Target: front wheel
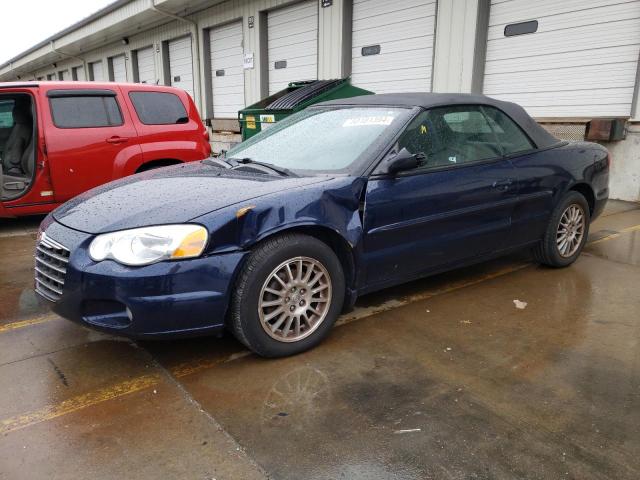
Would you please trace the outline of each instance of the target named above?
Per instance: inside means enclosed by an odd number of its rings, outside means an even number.
[[[534,248],[533,253],[535,260],[546,265],[558,268],[570,265],[578,258],[587,240],[590,222],[590,213],[588,204],[583,195],[578,192],[569,191],[561,200],[552,214],[544,237],[539,245]]]
[[[276,357],[292,355],[306,350],[318,344],[328,333],[341,311],[345,290],[344,274],[339,260],[329,246],[314,237],[298,234],[282,234],[259,244],[249,255],[240,273],[236,283],[231,306],[230,325],[236,337],[249,348],[261,356]]]

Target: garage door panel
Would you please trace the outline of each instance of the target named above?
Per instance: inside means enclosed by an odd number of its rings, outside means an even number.
[[[353,0],[354,8],[357,8],[358,12],[358,19],[368,18],[372,17],[388,15],[389,13],[389,2],[371,2],[371,0]],[[427,1],[423,0],[402,0],[394,2],[396,5],[392,11],[401,11],[414,12],[414,14],[430,10],[430,8],[435,8],[436,0],[431,0]],[[410,14],[408,18],[413,18]]]
[[[488,42],[487,61],[496,59],[520,57],[532,55],[545,55],[558,52],[566,52],[586,50],[593,50],[597,48],[616,47],[640,43],[640,29],[635,29],[640,23],[637,19],[617,23],[616,28],[603,31],[602,27],[598,25],[589,26],[574,30],[569,34],[564,31],[556,31],[516,37],[504,37]]]
[[[269,51],[273,52],[279,49],[289,49],[293,51],[296,51],[308,54],[317,51],[317,32],[303,32],[298,34],[280,38],[278,39],[274,39],[270,44]]]
[[[542,9],[537,3],[530,0],[509,0],[502,2],[492,2],[491,7],[491,24],[504,24],[538,18],[540,17],[549,18],[560,14],[574,12],[577,14],[582,10],[609,6],[621,3],[621,0],[589,0],[588,8],[584,0],[569,0],[546,2]]]
[[[433,35],[425,35],[425,31],[429,32],[433,32],[435,28],[435,17],[430,17],[432,18],[422,21],[418,19],[406,22],[396,28],[392,28],[389,26],[382,26],[360,31],[353,34],[353,47],[361,47],[376,44],[380,44],[380,39],[384,39],[385,44],[388,42],[395,42],[405,40],[414,39],[416,44],[422,47],[433,45]],[[431,38],[431,41],[425,44],[425,37]]]
[[[280,26],[295,22],[302,21],[309,18],[317,18],[317,6],[315,1],[306,1],[283,8],[274,9],[268,12],[268,22],[269,26]]]
[[[354,57],[354,60],[358,58],[373,59],[376,57],[388,56],[389,60],[395,56],[390,54],[404,55],[402,54],[413,54],[417,58],[423,58],[427,57],[434,51],[431,45],[424,47],[424,37],[414,37],[400,40],[396,40],[385,42],[384,46],[381,45],[381,50],[380,54],[367,57],[363,57],[360,55],[362,47],[356,47],[352,48],[352,53]],[[415,54],[416,52],[421,52],[417,57]]]
[[[244,88],[245,90],[243,62],[243,34],[241,21],[215,28],[209,30],[212,87],[213,93],[213,113],[215,118],[237,118],[238,113],[245,105]],[[225,75],[216,75],[222,71]]]
[[[398,72],[394,75],[394,79],[399,81],[402,80],[408,80],[421,78],[424,79],[428,79],[428,76],[424,75],[424,68],[408,68],[401,71],[402,72]],[[384,74],[381,75],[381,70],[373,70],[366,73],[362,73],[361,77],[363,81],[371,83],[376,83],[380,81]]]
[[[427,5],[422,8],[416,9],[405,9],[391,12],[383,15],[360,17],[353,22],[353,31],[356,33],[373,28],[378,28],[383,27],[388,28],[400,23],[419,23],[426,27],[424,22],[433,21],[433,16]]]
[[[556,92],[553,95],[554,105],[559,106],[580,106],[593,100],[593,94],[597,95],[596,102],[602,104],[623,104],[629,94],[633,94],[633,86],[626,88],[615,88],[604,90],[600,92],[591,89],[583,90],[571,90]],[[541,93],[531,93],[526,96],[527,107],[543,107],[547,105],[549,99],[545,91]],[[522,96],[522,94],[515,93],[511,94],[503,94],[502,98],[508,101],[512,101],[517,98]]]
[[[426,57],[417,62],[411,52],[403,52],[402,55],[392,55],[389,60],[385,56],[381,55],[376,58],[371,60],[364,58],[355,59],[353,65],[358,70],[359,75],[368,72],[397,71],[398,79],[407,72],[427,71],[432,63],[430,57]],[[407,67],[407,62],[412,62],[412,67]]]
[[[369,88],[377,93],[395,93],[400,91],[405,92],[424,92],[426,88],[423,86],[430,81],[430,77],[416,78],[404,80],[378,81],[369,83]]]
[[[431,87],[432,59],[435,27],[436,3],[430,0],[410,0],[410,2],[389,2],[385,0],[364,0],[353,2],[352,84],[379,93],[393,91],[430,91]],[[362,55],[363,46],[380,45],[380,53],[369,55]]]
[[[538,22],[538,27],[537,34],[561,30],[563,31],[563,35],[573,36],[576,32],[576,30],[585,27],[593,26],[604,34],[611,31],[612,23],[625,21],[622,28],[626,25],[634,25],[633,20],[640,17],[640,3],[630,3],[611,6],[606,8],[600,8],[571,13],[563,14],[557,16],[537,18]],[[506,24],[497,24],[490,27],[488,31],[488,40],[504,38],[504,28]],[[600,22],[604,15],[606,15],[607,23]]]
[[[313,80],[317,78],[318,34],[318,2],[312,0],[268,12],[267,17],[269,90],[272,94],[286,87],[289,82],[302,80]],[[275,62],[286,62],[286,68],[275,68]]]
[[[545,57],[537,55],[499,60],[494,60],[487,63],[485,69],[485,75],[531,71],[542,70],[552,70],[556,68],[567,68],[579,66],[594,65],[605,65],[609,63],[630,62],[635,62],[637,58],[638,48],[632,45],[621,47],[610,47],[593,50],[586,50],[575,52],[566,52],[546,55]],[[532,67],[532,62],[538,62],[541,60],[545,61],[535,64]]]
[[[549,71],[504,73],[496,75],[489,75],[485,77],[485,89],[495,93],[522,92],[548,92],[586,88],[590,89],[624,87],[633,87],[635,83],[635,77],[628,76],[628,64],[617,64],[608,66],[606,77],[601,75],[602,67],[598,65],[581,67],[554,71],[551,75]]]
[[[300,25],[289,27],[286,32],[280,32],[269,37],[270,45],[282,45],[288,42],[313,41],[317,43],[317,24],[314,22],[309,22],[307,26]]]

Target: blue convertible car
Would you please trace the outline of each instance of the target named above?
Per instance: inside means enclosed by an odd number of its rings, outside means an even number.
[[[65,318],[106,331],[134,337],[168,337],[210,334],[227,327],[248,347],[264,357],[295,354],[316,345],[327,335],[339,314],[362,294],[527,247],[539,262],[559,268],[570,264],[579,256],[587,237],[590,221],[601,212],[608,195],[609,155],[598,144],[562,142],[545,131],[517,105],[477,95],[445,94],[391,94],[366,96],[320,104],[292,116],[229,151],[226,156],[140,174],[93,189],[55,210],[42,224],[36,252],[36,291],[51,302],[53,310]]]

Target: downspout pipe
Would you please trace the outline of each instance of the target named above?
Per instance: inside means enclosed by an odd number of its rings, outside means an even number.
[[[77,56],[72,55],[61,51],[55,48],[54,42],[53,39],[50,43],[51,50],[55,53],[56,53],[65,57],[75,59],[81,61],[82,63],[85,74],[85,79],[89,78],[86,60],[84,58]]]
[[[196,71],[194,88],[197,88],[198,97],[196,103],[201,111],[201,95],[202,97],[201,87],[200,54],[200,36],[197,21],[192,20],[163,10],[159,8],[155,5],[155,0],[150,0],[150,9],[160,14],[178,21],[189,24],[193,27],[196,53],[195,57],[195,67]]]

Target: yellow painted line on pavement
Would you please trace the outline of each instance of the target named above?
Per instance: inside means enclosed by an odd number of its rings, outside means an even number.
[[[0,325],[0,333],[2,333],[25,327],[43,323],[54,319],[59,317],[53,314],[45,314],[29,319],[21,321],[14,322],[2,325]]]
[[[109,387],[73,397],[56,404],[48,405],[38,410],[28,413],[0,420],[0,435],[15,431],[30,426],[60,417],[67,414],[116,398],[149,388],[160,383],[160,375],[146,375],[131,380],[125,381]]]
[[[600,239],[594,241],[588,242],[588,245],[593,245],[617,238],[621,236],[626,233],[630,233],[636,231],[640,231],[640,225],[636,225],[621,230],[615,233],[613,233]]]

